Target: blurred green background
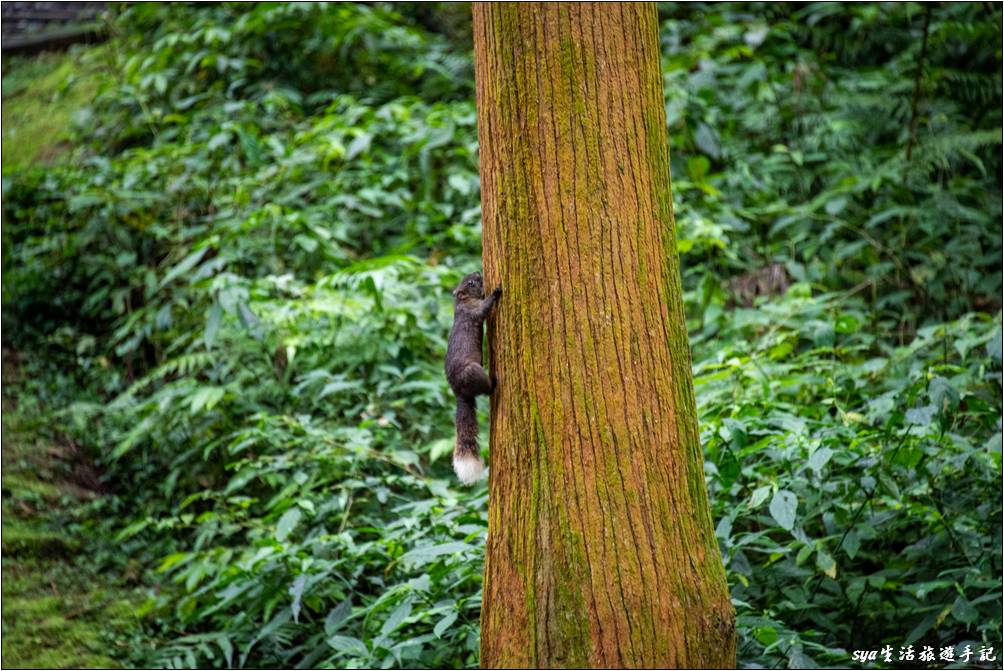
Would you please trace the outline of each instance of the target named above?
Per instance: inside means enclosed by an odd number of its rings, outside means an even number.
[[[5,666],[336,667],[475,667],[488,489],[458,487],[448,464],[453,442],[452,398],[440,368],[453,311],[449,289],[480,264],[480,213],[469,7],[464,4],[152,4],[111,7],[104,44],[3,61],[3,649]],[[673,186],[708,487],[738,619],[740,665],[750,667],[849,665],[853,649],[991,646],[1001,653],[1001,216],[1001,6],[996,3],[660,4],[659,9]]]

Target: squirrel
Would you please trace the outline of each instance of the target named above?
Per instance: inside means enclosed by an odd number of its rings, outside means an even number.
[[[471,484],[479,478],[484,468],[477,439],[478,429],[476,410],[476,396],[490,394],[495,390],[497,379],[489,377],[482,364],[483,324],[502,292],[501,287],[496,288],[488,297],[484,296],[483,281],[480,273],[475,272],[464,277],[454,292],[454,321],[449,337],[445,363],[446,377],[456,397],[456,413],[455,420],[457,436],[453,456],[453,467],[460,481],[465,484]]]

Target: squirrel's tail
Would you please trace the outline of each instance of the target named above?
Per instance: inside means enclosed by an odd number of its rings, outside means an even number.
[[[458,395],[455,420],[456,426],[456,441],[453,456],[453,466],[459,480],[465,484],[470,484],[478,480],[484,469],[477,438],[478,434],[478,428],[475,399]]]

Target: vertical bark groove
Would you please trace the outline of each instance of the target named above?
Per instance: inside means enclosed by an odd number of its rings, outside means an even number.
[[[489,352],[500,385],[492,400],[490,505],[482,625],[482,666],[498,667],[643,666],[731,666],[736,662],[732,611],[712,525],[704,481],[673,227],[656,11],[648,4],[474,3],[474,33],[482,188],[486,285],[502,284],[505,292],[488,327]]]

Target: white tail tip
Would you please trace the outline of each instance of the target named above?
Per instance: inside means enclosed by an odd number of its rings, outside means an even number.
[[[454,456],[453,465],[456,474],[461,483],[469,485],[477,481],[481,476],[484,470],[484,464],[480,456],[468,455],[463,455],[459,456]]]

